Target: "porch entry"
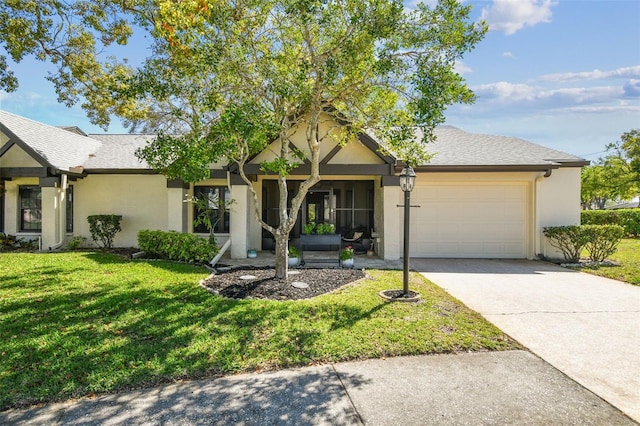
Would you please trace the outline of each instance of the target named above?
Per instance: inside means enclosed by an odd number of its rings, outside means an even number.
[[[369,234],[374,225],[374,182],[369,180],[348,181],[344,180],[322,181],[317,184],[308,192],[298,215],[297,221],[290,235],[293,240],[299,238],[304,225],[311,222],[318,223],[330,223],[335,225],[336,232],[344,236],[351,234],[356,230]],[[279,222],[278,209],[278,187],[276,181],[264,180],[263,185],[263,218],[269,225],[278,226]],[[300,184],[298,181],[289,181],[289,207],[292,196],[296,194]]]

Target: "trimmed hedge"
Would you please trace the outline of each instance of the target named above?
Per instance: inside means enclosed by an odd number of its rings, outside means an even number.
[[[622,226],[626,237],[640,237],[640,208],[634,209],[599,210],[583,210],[581,213],[581,223],[584,225],[618,225]]]
[[[585,235],[581,231],[581,226],[571,225],[569,226],[556,226],[543,228],[543,233],[553,247],[558,248],[563,254],[565,260],[574,263],[579,262],[580,256],[582,249],[586,243]]]
[[[542,232],[548,239],[551,245],[561,250],[566,261],[575,263],[579,262],[581,252],[583,248],[587,251],[590,259],[594,262],[601,262],[616,251],[619,244],[625,233],[623,227],[619,225],[586,225],[574,226],[565,226],[545,227]]]
[[[137,236],[139,248],[146,253],[162,258],[179,261],[194,263],[206,263],[212,260],[212,259],[218,251],[217,247],[213,246],[205,239],[193,234],[185,234],[174,231],[144,230],[140,230]]]
[[[624,228],[619,225],[582,225],[580,228],[587,242],[584,247],[589,254],[589,258],[594,262],[601,262],[616,251],[618,245],[625,234]]]
[[[91,215],[87,217],[89,223],[90,233],[93,240],[97,243],[101,243],[104,248],[111,248],[116,234],[121,231],[121,225],[122,215],[110,214],[104,215]]]

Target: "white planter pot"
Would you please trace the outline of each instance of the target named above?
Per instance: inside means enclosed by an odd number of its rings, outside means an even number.
[[[343,267],[346,268],[353,268],[354,266],[354,260],[352,257],[351,259],[343,260],[341,262]]]
[[[297,257],[289,257],[288,260],[288,265],[289,267],[293,267],[298,266],[299,262],[299,258]]]

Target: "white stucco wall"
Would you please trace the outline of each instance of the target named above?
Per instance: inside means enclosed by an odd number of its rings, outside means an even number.
[[[121,175],[90,175],[73,183],[74,189],[74,236],[86,236],[89,242],[91,240],[87,216],[98,214],[115,214],[122,215],[122,231],[117,234],[114,241],[114,247],[137,247],[137,232],[142,229],[152,229],[167,230],[168,225],[167,208],[168,204],[167,193],[167,182],[165,177],[160,175],[139,175],[123,174]]]
[[[554,169],[550,177],[539,179],[537,184],[538,216],[537,232],[540,243],[539,252],[548,257],[562,257],[561,252],[549,245],[542,233],[543,228],[549,226],[580,225],[580,196],[581,180],[580,176],[581,168],[577,167]]]

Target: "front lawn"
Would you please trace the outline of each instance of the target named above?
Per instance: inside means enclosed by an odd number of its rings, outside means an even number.
[[[582,271],[630,283],[636,285],[640,285],[640,239],[623,239],[619,244],[617,252],[608,259],[620,264],[617,266],[598,266],[583,268]]]
[[[115,255],[89,252],[48,254],[0,254],[0,409],[136,388],[182,379],[374,357],[476,350],[503,350],[517,348],[518,344],[417,273],[411,276],[411,289],[421,293],[424,304],[385,303],[376,293],[382,289],[401,288],[402,273],[398,271],[370,271],[370,277],[333,293],[306,300],[282,302],[263,300],[230,300],[212,295],[196,283],[208,275],[206,269],[168,262],[127,261]]]

